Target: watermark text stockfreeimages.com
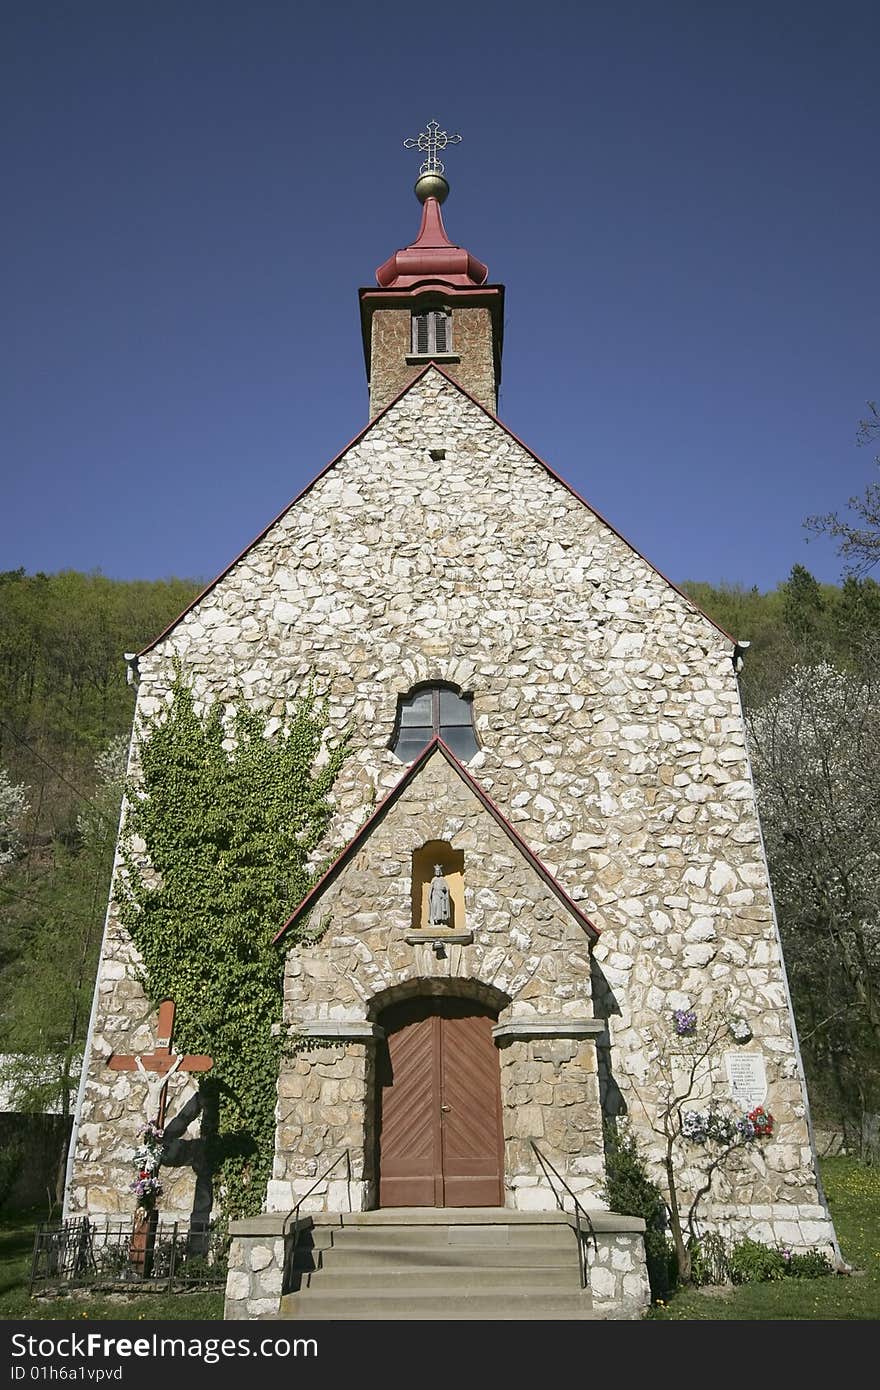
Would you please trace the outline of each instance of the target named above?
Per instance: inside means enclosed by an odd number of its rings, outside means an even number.
[[[153,1333],[137,1337],[113,1336],[91,1330],[87,1333],[67,1333],[57,1336],[44,1336],[16,1333],[11,1336],[12,1380],[39,1379],[43,1368],[29,1363],[50,1361],[63,1363],[52,1369],[64,1370],[63,1362],[85,1360],[174,1358],[182,1360],[194,1360],[211,1365],[227,1359],[244,1358],[318,1357],[318,1344],[315,1338],[255,1337],[174,1337]],[[59,1378],[105,1379],[85,1374],[92,1367],[68,1367],[68,1375]],[[73,1369],[84,1371],[83,1375],[72,1376]]]

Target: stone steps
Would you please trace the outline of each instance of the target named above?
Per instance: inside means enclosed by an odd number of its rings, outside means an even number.
[[[434,1292],[448,1290],[451,1284],[459,1292],[478,1292],[490,1285],[495,1291],[531,1289],[537,1283],[535,1268],[523,1267],[507,1268],[482,1264],[478,1265],[425,1265],[405,1267],[382,1267],[380,1277],[383,1291],[411,1290],[416,1282],[419,1288]],[[303,1271],[301,1287],[326,1291],[340,1291],[361,1289],[375,1285],[377,1271],[374,1266],[362,1265],[355,1268],[340,1269],[325,1264],[320,1270]],[[539,1280],[542,1290],[571,1291],[572,1270],[570,1266],[541,1266]]]
[[[378,1226],[373,1229],[362,1226],[347,1226],[336,1228],[320,1228],[312,1233],[315,1239],[326,1243],[325,1248],[338,1248],[342,1245],[349,1249],[383,1247],[403,1249],[415,1246],[435,1248],[467,1250],[474,1247],[526,1252],[534,1248],[575,1249],[575,1240],[571,1224],[565,1223],[555,1226],[540,1226],[533,1228],[521,1225],[511,1227],[504,1225],[479,1227],[405,1226]]]
[[[305,1273],[321,1269],[371,1270],[379,1266],[399,1269],[408,1276],[415,1270],[428,1267],[452,1267],[460,1270],[473,1264],[473,1247],[444,1247],[436,1245],[415,1245],[409,1246],[359,1243],[354,1247],[344,1244],[331,1247],[298,1250],[295,1267]],[[570,1267],[575,1247],[573,1235],[569,1234],[565,1247],[535,1245],[510,1248],[479,1247],[481,1267],[500,1268]]]
[[[489,1287],[478,1292],[460,1293],[444,1287],[420,1289],[404,1293],[394,1291],[365,1293],[352,1290],[310,1294],[306,1291],[282,1296],[279,1317],[283,1319],[320,1320],[554,1320],[597,1319],[588,1290],[574,1293],[499,1290]]]
[[[561,1249],[566,1245],[574,1246],[574,1237],[570,1224],[560,1226],[481,1226],[451,1227],[447,1230],[441,1226],[378,1226],[371,1230],[364,1226],[331,1227],[331,1239],[328,1244],[336,1246],[339,1240],[339,1230],[345,1230],[345,1243],[352,1247],[372,1247],[377,1244],[392,1245],[397,1248],[405,1248],[415,1244],[440,1248],[453,1247],[465,1250],[473,1245],[494,1250],[529,1250],[536,1245]]]
[[[537,1213],[535,1218],[498,1209],[457,1213],[449,1209],[419,1209],[416,1213],[383,1211],[345,1216],[335,1222],[322,1222],[320,1217],[300,1235],[286,1293],[281,1298],[279,1317],[306,1320],[544,1320],[596,1318],[590,1292],[581,1288],[577,1245],[571,1221],[562,1214]]]

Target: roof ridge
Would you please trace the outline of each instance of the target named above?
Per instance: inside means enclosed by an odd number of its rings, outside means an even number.
[[[717,623],[701,606],[655,565],[564,478],[495,414],[479,401],[439,363],[429,361],[416,374],[378,414],[372,419],[328,462],[230,563],[150,642],[141,649],[137,656],[143,656],[171,633],[174,629],[278,523],[334,467],[430,372],[435,372],[481,411],[500,428],[576,500],[594,516],[725,638],[735,646],[737,640]]]

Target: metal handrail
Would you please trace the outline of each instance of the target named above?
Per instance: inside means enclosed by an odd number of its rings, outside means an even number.
[[[288,1271],[292,1275],[300,1229],[300,1209],[304,1203],[338,1165],[345,1159],[346,1163],[346,1180],[348,1192],[348,1201],[349,1211],[352,1211],[351,1194],[351,1178],[352,1174],[350,1150],[346,1149],[316,1178],[314,1183],[300,1199],[285,1219],[283,1226],[285,1235],[289,1233],[288,1221],[293,1217],[293,1241],[288,1261],[285,1261]]]
[[[578,1246],[581,1287],[586,1289],[589,1284],[588,1248],[591,1242],[595,1251],[599,1250],[594,1227],[588,1212],[564,1179],[540,1151],[534,1140],[529,1140],[530,1144],[546,1176],[560,1211],[567,1214],[562,1199],[555,1189],[548,1173],[549,1169],[572,1199],[575,1219],[574,1231]],[[586,1238],[582,1239],[582,1226],[586,1228]]]

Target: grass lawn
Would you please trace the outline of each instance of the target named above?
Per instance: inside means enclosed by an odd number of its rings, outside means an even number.
[[[820,1165],[832,1216],[844,1257],[856,1272],[851,1275],[830,1275],[815,1280],[787,1279],[768,1283],[683,1290],[673,1296],[666,1307],[653,1307],[646,1316],[651,1319],[680,1320],[874,1320],[880,1318],[880,1168],[864,1168],[849,1157],[823,1159]]]
[[[646,1316],[653,1320],[875,1320],[880,1318],[880,1168],[864,1168],[848,1157],[823,1160],[822,1174],[844,1256],[857,1272],[850,1276],[833,1275],[811,1280],[786,1279],[770,1283],[679,1291],[666,1306],[653,1307]],[[28,1281],[35,1223],[41,1218],[39,1213],[0,1217],[0,1319],[222,1320],[223,1294],[219,1291],[210,1293],[79,1296],[49,1299],[28,1297]]]

